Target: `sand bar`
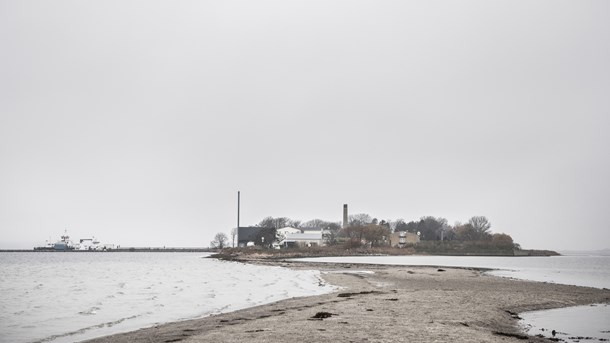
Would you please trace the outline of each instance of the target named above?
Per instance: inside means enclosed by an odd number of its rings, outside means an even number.
[[[255,263],[279,265],[291,268],[320,270],[325,281],[343,288],[335,293],[318,296],[289,299],[270,304],[204,318],[166,324],[125,333],[88,340],[95,343],[116,342],[308,342],[336,341],[344,342],[549,342],[545,339],[524,335],[518,327],[518,312],[596,303],[610,303],[610,290],[507,279],[488,275],[477,269],[458,268],[312,263],[280,261],[255,261]]]

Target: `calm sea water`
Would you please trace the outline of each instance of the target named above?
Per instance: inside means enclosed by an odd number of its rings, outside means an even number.
[[[542,335],[548,337],[553,337],[566,342],[581,342],[610,341],[610,304],[595,304],[587,306],[580,306],[563,309],[556,309],[544,311],[527,312],[520,315],[523,319],[522,324],[525,331],[532,335]]]
[[[333,291],[333,287],[322,282],[318,271],[299,271],[282,268],[251,265],[207,259],[204,254],[193,253],[0,253],[0,342],[73,342],[114,333],[128,331],[161,323],[206,316],[276,301],[287,298],[320,294]],[[521,257],[517,258],[503,257],[386,256],[306,259],[315,261],[497,268],[492,274],[532,280],[610,288],[610,256]],[[559,310],[558,314],[548,311],[530,316],[524,325],[533,333],[550,333],[551,327],[565,328],[563,317],[586,333],[566,337],[582,336],[603,338],[603,332],[610,332],[608,324],[596,327],[584,327],[583,318],[608,318],[609,306],[599,305],[596,312],[590,309]]]
[[[359,256],[308,258],[299,260],[317,262],[339,262],[373,264],[428,266],[440,266],[469,267],[495,269],[490,274],[527,280],[529,280],[601,288],[610,288],[610,256],[594,256],[588,255],[541,257],[498,257],[476,256],[412,256]]]
[[[0,342],[73,342],[114,333],[128,331],[161,323],[201,317],[258,305],[293,297],[321,294],[333,291],[335,288],[322,282],[317,271],[297,271],[284,268],[249,265],[206,258],[203,254],[192,253],[0,253]]]

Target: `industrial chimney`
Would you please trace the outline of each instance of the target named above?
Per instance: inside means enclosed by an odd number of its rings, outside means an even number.
[[[345,204],[343,206],[343,225],[342,227],[344,228],[348,226],[348,206],[349,205]]]

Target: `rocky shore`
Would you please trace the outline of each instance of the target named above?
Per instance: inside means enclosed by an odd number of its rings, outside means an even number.
[[[323,281],[339,286],[339,291],[321,296],[295,298],[261,306],[204,318],[165,324],[130,332],[89,340],[96,343],[121,342],[319,342],[326,341],[355,342],[549,342],[544,338],[525,335],[519,327],[519,312],[596,303],[610,303],[610,290],[515,280],[491,276],[478,269],[340,264],[320,264],[250,258],[251,263],[271,264],[291,268],[321,270]]]

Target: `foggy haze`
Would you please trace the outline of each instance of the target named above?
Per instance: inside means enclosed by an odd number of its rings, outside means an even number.
[[[349,204],[350,213],[367,213],[376,218],[415,220],[427,215],[465,222],[474,215],[488,216],[494,233],[508,233],[525,248],[556,249],[601,249],[610,247],[610,95],[610,4],[606,1],[140,1],[1,1],[0,11],[0,248],[30,248],[67,231],[73,238],[98,237],[102,242],[130,246],[207,246],[217,232],[229,233],[237,221],[237,190],[242,191],[241,225],[254,225],[267,216],[341,221],[343,203]]]

